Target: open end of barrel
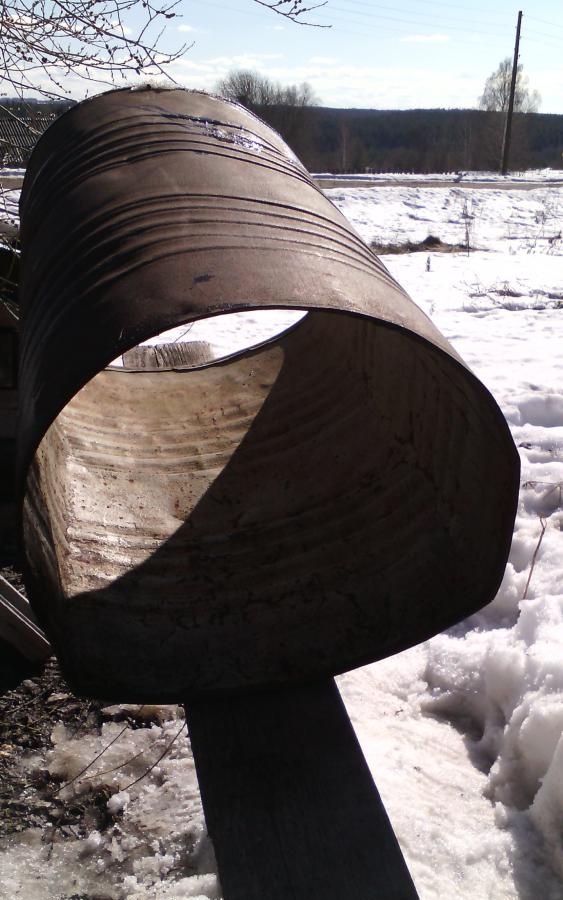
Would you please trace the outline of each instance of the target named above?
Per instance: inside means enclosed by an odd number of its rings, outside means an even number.
[[[298,325],[307,314],[305,310],[281,309],[258,309],[213,316],[186,323],[167,330],[149,338],[113,360],[108,368],[132,371],[183,369],[199,368],[218,363],[243,353],[254,350],[277,339]]]
[[[57,418],[42,441],[29,474],[24,514],[29,567],[44,583],[33,592],[70,682],[80,692],[131,700],[176,701],[192,694],[293,682],[333,674],[393,653],[436,633],[490,600],[502,574],[513,485],[504,457],[510,448],[498,426],[496,408],[482,402],[482,387],[453,360],[403,331],[350,314],[314,311],[279,338],[215,364],[178,371],[102,371],[78,393]],[[482,543],[483,527],[492,535],[489,544]]]

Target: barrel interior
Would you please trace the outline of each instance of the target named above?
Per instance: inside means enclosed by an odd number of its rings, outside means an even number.
[[[433,634],[486,603],[482,586],[500,579],[505,560],[497,542],[482,545],[481,528],[484,510],[491,530],[505,531],[512,497],[506,475],[506,443],[493,406],[483,402],[481,386],[448,356],[407,332],[354,314],[314,311],[274,341],[228,359],[181,370],[103,370],[74,397],[45,434],[28,475],[24,514],[28,575],[35,601],[69,679],[77,692],[124,700],[172,702],[200,693],[287,683],[333,674],[393,653]]]

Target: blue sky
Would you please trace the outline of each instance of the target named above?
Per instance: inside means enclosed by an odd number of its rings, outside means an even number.
[[[307,19],[331,28],[297,26],[250,0],[182,0],[178,8],[183,18],[171,21],[165,38],[168,46],[181,39],[194,44],[173,67],[174,77],[185,86],[210,89],[232,68],[250,68],[285,84],[309,81],[324,106],[391,108],[441,107],[475,107],[486,78],[506,55],[512,57],[519,4],[503,0],[490,4],[480,0],[478,7],[456,0],[422,3],[411,0],[385,0],[382,4],[361,0],[328,0],[328,4],[309,15]],[[563,5],[560,0],[535,0],[523,17],[520,59],[531,86],[542,95],[541,112],[563,113]]]

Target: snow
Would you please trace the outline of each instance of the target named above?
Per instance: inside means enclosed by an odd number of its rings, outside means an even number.
[[[19,219],[18,206],[20,189],[8,188],[0,186],[0,235],[6,234],[11,235],[17,226]]]
[[[497,172],[479,171],[468,171],[422,175],[414,172],[408,173],[370,173],[338,174],[327,172],[313,173],[312,178],[319,180],[338,180],[344,183],[357,181],[359,179],[372,182],[376,184],[380,183],[412,181],[416,183],[425,181],[450,183],[463,181],[470,182],[508,184],[512,183],[541,182],[563,182],[563,170],[557,169],[546,168],[535,170],[527,170],[519,172],[512,172],[502,175]]]
[[[432,317],[496,398],[508,419],[522,458],[522,492],[511,554],[501,589],[492,604],[476,616],[397,659],[364,669],[364,697],[397,683],[397,666],[404,667],[409,655],[418,661],[410,686],[421,680],[424,687],[409,704],[409,737],[399,742],[403,759],[414,753],[426,778],[440,785],[438,804],[435,788],[425,805],[420,780],[409,771],[410,784],[397,785],[397,754],[388,772],[378,743],[398,726],[371,722],[359,700],[356,728],[404,850],[421,897],[436,898],[452,895],[454,872],[456,897],[563,897],[563,848],[560,825],[563,811],[563,635],[562,550],[563,422],[561,341],[563,334],[561,287],[561,192],[557,189],[523,191],[383,187],[375,190],[335,190],[328,192],[367,240],[403,243],[433,234],[447,242],[464,244],[467,208],[471,213],[471,245],[482,249],[468,254],[419,253],[383,257],[390,271]],[[461,758],[473,770],[464,774],[464,799],[454,796]],[[431,800],[434,835],[418,831],[418,813],[427,823]],[[347,690],[361,676],[352,672],[341,681],[350,708]],[[443,730],[433,738],[428,734],[428,717]],[[461,746],[449,763],[447,749],[456,738]],[[468,788],[478,772],[482,783]],[[536,550],[535,570],[527,583]],[[444,846],[436,856],[436,839]]]
[[[94,829],[83,840],[53,841],[35,829],[20,837],[4,840],[1,852],[0,897],[27,900],[51,900],[84,894],[130,900],[195,897],[219,898],[219,892],[212,849],[206,833],[195,771],[181,709],[177,707],[160,707],[161,715],[167,719],[162,725],[134,729],[115,722],[105,723],[100,734],[88,733],[78,738],[61,725],[56,727],[52,736],[53,750],[48,761],[49,772],[76,780],[61,792],[61,799],[78,798],[106,787],[111,795],[106,803],[114,824],[102,834]],[[168,747],[167,752],[146,778],[136,784],[136,780],[159,759]],[[82,770],[107,747],[109,747],[86,772]]]
[[[283,310],[270,310],[265,313],[261,312],[241,312],[218,316],[170,329],[142,342],[142,346],[156,346],[169,343],[196,342],[207,342],[210,347],[210,355],[213,359],[218,360],[271,339],[294,325],[307,314],[303,311]],[[110,367],[123,367],[123,357],[121,356],[112,361]]]
[[[471,252],[424,252],[384,256],[385,265],[434,321],[496,397],[512,430],[522,461],[522,488],[510,557],[498,596],[487,608],[422,646],[339,677],[338,684],[422,900],[563,900],[563,446],[562,269],[563,187],[499,188],[491,177],[491,188],[425,187],[418,184],[362,189],[344,185],[327,192],[366,240],[389,244],[424,240],[430,233],[445,242],[478,247]],[[74,782],[65,789],[69,798],[104,787],[112,825],[102,833],[93,829],[86,839],[45,844],[36,830],[0,842],[0,897],[45,900],[88,892],[121,900],[218,899],[220,895],[211,845],[207,838],[189,743],[177,706],[151,709],[151,727],[136,729],[109,721],[100,734],[70,734],[60,725],[54,732],[48,770]],[[203,325],[197,340],[211,340],[218,356],[232,351],[235,338],[254,344],[291,323],[283,317],[245,313],[246,319],[227,317]],[[531,173],[529,181],[552,181],[558,173]],[[107,750],[83,776],[78,773],[107,746]]]

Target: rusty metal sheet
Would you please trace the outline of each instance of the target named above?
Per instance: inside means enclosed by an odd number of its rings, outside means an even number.
[[[294,682],[331,675],[408,647],[447,627],[490,601],[500,583],[510,543],[518,488],[518,455],[496,402],[320,190],[276,133],[241,106],[187,90],[113,91],[80,104],[61,117],[40,140],[32,157],[22,193],[23,307],[19,475],[29,596],[75,690],[115,699],[175,701],[200,693]],[[263,346],[195,368],[129,371],[103,368],[148,338],[175,326],[222,313],[265,308],[307,309],[300,324]]]

